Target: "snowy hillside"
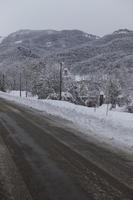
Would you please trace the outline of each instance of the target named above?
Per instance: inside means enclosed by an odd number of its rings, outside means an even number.
[[[6,36],[0,45],[0,70],[12,69],[15,66],[25,66],[27,62],[30,63],[35,63],[36,61],[40,61],[49,63],[49,64],[63,61],[68,68],[75,74],[81,75],[88,74],[92,72],[95,72],[100,69],[101,73],[108,73],[111,67],[113,68],[114,72],[118,70],[118,64],[121,71],[123,68],[122,64],[124,61],[125,68],[132,71],[132,68],[129,66],[131,61],[133,63],[133,31],[126,29],[120,29],[111,34],[100,37],[77,30],[66,30],[62,31],[48,30],[37,31],[33,30],[21,30],[11,34],[7,38]]]
[[[50,74],[53,70],[53,74],[56,73],[53,69],[55,66],[59,66],[59,63],[64,62],[64,68],[67,68],[69,72],[77,77],[90,75],[95,78],[90,82],[95,85],[97,82],[97,89],[93,87],[93,90],[100,92],[100,90],[106,90],[106,85],[104,77],[108,77],[113,78],[113,80],[119,81],[121,89],[121,94],[124,96],[129,96],[133,99],[133,64],[133,31],[125,29],[121,29],[111,34],[100,37],[77,30],[62,30],[64,31],[46,30],[39,31],[31,30],[21,30],[11,34],[7,37],[3,39],[0,45],[0,76],[1,78],[3,73],[6,74],[6,82],[7,89],[16,90],[18,89],[20,72],[22,73],[23,88],[25,91],[25,83],[28,76],[29,86],[28,90],[38,95],[36,88],[40,85],[39,89],[43,89],[44,83],[45,82],[41,80],[47,79],[45,69],[49,69]],[[53,93],[59,93],[58,89],[53,90],[52,88]],[[81,95],[85,97],[85,92]],[[48,97],[52,92],[51,92],[46,96]],[[88,87],[88,83],[86,83],[86,87]],[[90,89],[87,95],[92,90]],[[68,84],[70,91],[70,84]]]
[[[0,45],[4,39],[4,37],[0,37]]]
[[[91,137],[94,138],[100,142],[104,142],[104,143],[125,151],[129,152],[133,152],[133,114],[131,114],[119,111],[109,111],[108,115],[106,115],[107,108],[106,104],[101,107],[95,110],[94,108],[88,108],[83,106],[79,106],[74,104],[62,101],[44,100],[40,100],[32,98],[21,98],[13,95],[0,92],[0,97],[34,108],[44,112],[45,115],[45,113],[63,118],[67,120],[73,124],[68,123],[70,124],[68,125],[74,127],[81,131],[83,135],[82,136],[87,138]],[[15,94],[16,96],[16,91]]]
[[[61,31],[49,30],[21,30],[16,32],[9,35],[3,39],[0,45],[0,71],[4,70],[5,71],[6,71],[15,67],[13,66],[25,66],[27,62],[34,63],[39,60],[41,59],[41,60],[46,56],[53,54],[53,53],[62,51],[71,48],[82,45],[97,39],[97,36],[82,32],[83,31],[75,30],[65,30]]]

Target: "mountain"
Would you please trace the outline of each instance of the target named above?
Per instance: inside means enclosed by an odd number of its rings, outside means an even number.
[[[61,31],[49,30],[36,31],[36,30],[21,30],[11,34],[3,39],[2,40],[0,44],[0,69],[2,70],[6,70],[7,68],[11,68],[17,65],[18,66],[25,64],[26,60],[31,61],[38,59],[42,59],[44,57],[56,53],[54,52],[64,51],[64,50],[85,44],[97,39],[97,36],[91,35],[78,30],[65,30]]]
[[[56,53],[52,55],[53,59],[59,58],[57,59],[63,60],[73,73],[83,75],[88,74],[91,72],[97,72],[97,70],[99,70],[105,73],[109,73],[110,68],[115,71],[115,69],[119,67],[120,68],[126,67],[131,70],[133,70],[133,65],[132,67],[133,59],[133,31],[125,31],[125,28],[123,31],[119,30],[109,35],[105,35],[105,36],[96,40],[94,40],[89,43],[84,44],[75,48],[76,47],[67,50],[62,53]]]
[[[87,74],[100,72],[104,74],[113,73],[124,71],[129,73],[133,73],[133,31],[126,29],[121,29],[116,31],[111,34],[100,37],[77,30],[62,30],[64,31],[46,30],[39,31],[33,30],[21,30],[11,34],[3,39],[0,45],[0,70],[5,71],[9,69],[12,70],[17,66],[21,68],[21,67],[25,67],[41,61],[41,62],[45,62],[48,64],[52,64],[63,61],[66,67],[73,73],[77,75],[87,75]]]
[[[0,48],[6,49],[9,48],[13,50],[17,49],[17,47],[22,47],[28,49],[30,49],[33,53],[38,55],[39,56],[43,56],[44,54],[46,55],[50,53],[54,53],[56,51],[78,46],[94,40],[98,37],[97,36],[91,35],[88,34],[78,30],[71,30],[57,31],[51,30],[37,31],[25,30],[21,30],[11,34],[3,40],[0,46]]]

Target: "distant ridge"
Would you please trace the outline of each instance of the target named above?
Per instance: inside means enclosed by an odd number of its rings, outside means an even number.
[[[128,29],[120,29],[112,33],[115,34],[124,34],[133,33],[133,31],[132,31]]]
[[[115,73],[119,71],[125,71],[125,69],[127,73],[133,73],[133,31],[126,29],[120,29],[110,34],[106,35],[103,37],[101,37],[86,33],[79,30],[64,30],[60,31],[52,30],[20,30],[16,32],[9,35],[3,39],[0,45],[0,70],[2,71],[13,70],[17,66],[21,68],[31,66],[35,63],[41,62],[45,62],[50,65],[59,62],[63,61],[72,73],[79,75],[83,75],[100,72],[106,74],[110,72]]]

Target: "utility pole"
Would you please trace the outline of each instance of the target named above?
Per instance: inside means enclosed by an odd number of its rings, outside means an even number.
[[[21,71],[20,74],[20,97],[22,97],[22,82]]]
[[[60,95],[59,93],[60,97],[59,95],[59,100],[62,100],[62,73],[63,63],[61,61],[60,66]]]
[[[16,90],[16,82],[14,78],[13,85],[13,90]]]
[[[3,78],[2,83],[2,91],[5,92],[5,75],[3,73],[3,77],[2,80]]]
[[[28,95],[28,86],[27,75],[26,77],[26,99]]]

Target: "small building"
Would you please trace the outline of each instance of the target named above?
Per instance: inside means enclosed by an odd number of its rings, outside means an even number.
[[[104,92],[102,90],[100,93],[99,102],[99,106],[102,106],[104,102],[104,98],[105,100],[104,96]]]

